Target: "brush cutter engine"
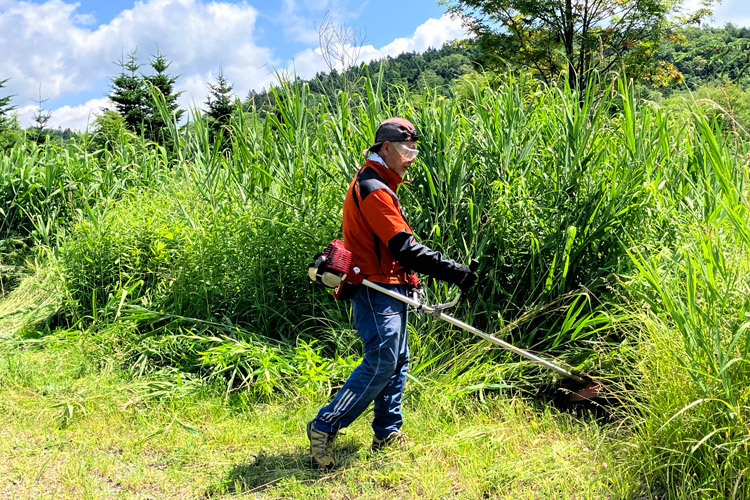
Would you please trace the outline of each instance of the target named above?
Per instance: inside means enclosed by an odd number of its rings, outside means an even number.
[[[312,281],[320,283],[329,288],[337,289],[334,293],[336,296],[345,283],[355,285],[360,285],[365,277],[361,273],[360,268],[353,264],[351,252],[345,248],[343,243],[339,240],[335,240],[326,247],[322,253],[316,255],[313,262],[309,264],[308,268],[309,276]]]

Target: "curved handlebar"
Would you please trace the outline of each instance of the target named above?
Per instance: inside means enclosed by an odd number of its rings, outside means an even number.
[[[456,294],[449,302],[439,304],[431,306],[422,303],[416,295],[412,297],[404,296],[397,292],[383,287],[364,278],[362,284],[370,288],[395,298],[413,307],[416,313],[424,312],[435,317],[440,317],[445,310],[455,306],[459,301],[462,294],[460,289]]]
[[[444,310],[448,309],[455,306],[458,302],[462,294],[460,290],[459,290],[452,300],[448,302],[431,306],[427,309],[428,313],[436,317],[440,316]]]

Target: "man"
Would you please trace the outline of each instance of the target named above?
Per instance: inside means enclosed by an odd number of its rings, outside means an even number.
[[[409,121],[401,118],[389,118],[378,127],[373,144],[365,153],[370,155],[348,188],[343,210],[343,241],[361,272],[367,279],[404,295],[409,293],[410,273],[419,272],[458,285],[463,292],[473,285],[477,275],[468,267],[446,258],[416,241],[401,209],[396,191],[406,172],[416,159],[417,130]],[[405,436],[399,430],[402,424],[401,401],[408,366],[407,325],[407,307],[404,303],[361,285],[352,299],[354,324],[364,344],[364,358],[329,404],[323,407],[307,427],[311,453],[318,466],[328,468],[336,465],[331,446],[338,431],[346,427],[373,402],[374,406],[372,450],[377,450],[393,444],[404,444]]]

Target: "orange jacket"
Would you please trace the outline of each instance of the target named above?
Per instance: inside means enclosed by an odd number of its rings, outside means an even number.
[[[406,273],[387,246],[390,238],[403,231],[413,234],[403,214],[396,192],[397,186],[404,181],[401,177],[379,162],[368,159],[349,186],[343,208],[343,240],[347,249],[352,252],[353,261],[362,271],[366,278],[371,281],[390,284],[407,284]]]

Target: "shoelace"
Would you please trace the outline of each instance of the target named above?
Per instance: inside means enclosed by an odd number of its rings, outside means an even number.
[[[335,435],[330,434],[326,434],[319,431],[312,430],[310,434],[310,440],[313,448],[317,448],[318,449],[322,448],[326,453],[330,454],[332,450],[332,445]]]

